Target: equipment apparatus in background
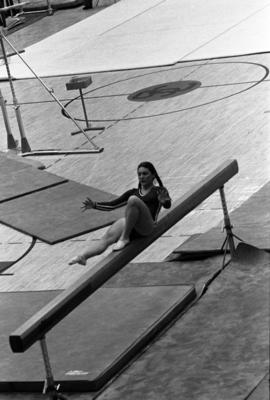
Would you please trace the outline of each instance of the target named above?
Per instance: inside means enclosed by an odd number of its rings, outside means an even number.
[[[15,111],[18,125],[21,137],[21,148],[22,156],[50,155],[69,154],[80,154],[99,153],[105,150],[96,145],[93,140],[89,138],[84,130],[73,117],[65,108],[64,106],[55,95],[52,89],[48,87],[42,79],[38,76],[27,62],[23,58],[17,50],[7,38],[4,34],[2,29],[0,29],[0,42],[3,55],[8,78],[12,94]],[[45,89],[53,98],[60,107],[65,114],[70,118],[77,127],[81,133],[83,133],[87,140],[93,147],[93,149],[62,150],[49,149],[45,150],[36,150],[32,151],[27,139],[23,125],[22,119],[20,111],[20,105],[17,100],[13,83],[13,79],[10,72],[9,65],[5,48],[4,41],[12,48],[15,53],[22,61],[32,73],[38,80]]]
[[[85,119],[86,127],[85,129],[84,127],[84,131],[89,131],[94,130],[92,131],[99,130],[103,130],[106,128],[104,127],[91,127],[88,118],[85,104],[82,90],[83,88],[87,88],[92,82],[92,80],[91,76],[84,76],[82,77],[76,76],[71,78],[69,82],[66,83],[66,89],[69,90],[79,90],[81,101]],[[71,135],[74,135],[82,132],[80,131],[72,132]]]

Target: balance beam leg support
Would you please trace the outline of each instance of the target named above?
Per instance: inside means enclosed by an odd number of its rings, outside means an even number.
[[[228,211],[227,206],[224,189],[224,186],[223,186],[219,189],[220,193],[221,201],[223,210],[224,218],[224,227],[226,231],[227,238],[230,250],[231,255],[232,257],[234,256],[236,251],[233,237],[232,228],[232,227]]]

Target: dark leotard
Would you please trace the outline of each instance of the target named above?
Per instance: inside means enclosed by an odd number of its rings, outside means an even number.
[[[109,211],[126,205],[128,200],[130,196],[135,195],[145,203],[149,210],[154,221],[156,221],[161,207],[161,203],[159,202],[158,198],[160,187],[154,186],[147,194],[143,195],[140,192],[139,188],[134,188],[127,191],[117,198],[111,201],[105,202],[99,202],[95,203],[95,208],[100,210]],[[167,208],[165,203],[164,207],[165,206]],[[169,200],[169,195],[168,198]],[[169,206],[170,208],[170,203]]]

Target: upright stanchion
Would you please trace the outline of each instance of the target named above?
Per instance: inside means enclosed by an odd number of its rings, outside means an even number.
[[[45,336],[44,336],[40,339],[40,343],[46,374],[46,376],[43,390],[43,394],[48,394],[51,398],[53,400],[68,400],[65,396],[58,392],[60,385],[57,385],[54,380],[51,364],[50,362],[48,350]]]
[[[54,11],[52,7],[51,2],[50,0],[47,0],[47,8],[48,10],[47,11],[49,15],[53,15]]]
[[[91,127],[90,126],[88,119],[86,108],[84,100],[83,93],[81,88],[79,88],[79,90],[82,106],[84,114],[86,125],[87,130],[90,130]]]
[[[236,251],[233,236],[232,227],[230,219],[226,202],[225,194],[224,190],[224,186],[223,186],[219,188],[220,195],[222,206],[224,217],[224,228],[226,231],[226,239],[228,243],[230,250],[230,252],[232,257],[234,256]]]
[[[0,105],[2,112],[3,117],[6,129],[7,135],[7,147],[10,151],[11,150],[17,149],[17,143],[14,138],[12,134],[11,128],[9,122],[9,120],[6,108],[6,103],[3,97],[1,90],[0,91]]]
[[[23,124],[20,110],[20,106],[17,100],[13,83],[13,79],[12,79],[10,71],[6,52],[3,39],[5,38],[5,37],[1,28],[0,31],[0,39],[1,47],[5,64],[6,69],[9,82],[13,100],[13,104],[19,129],[21,137],[21,151],[24,152],[31,152],[31,148],[27,140]]]
[[[80,77],[76,76],[71,78],[69,82],[66,83],[66,89],[69,90],[73,90],[78,89],[80,94],[81,101],[84,115],[86,126],[84,129],[86,131],[94,131],[103,130],[106,128],[104,127],[92,127],[89,122],[87,114],[86,107],[85,103],[82,89],[86,88],[92,83],[92,79],[91,76],[86,76]],[[79,133],[81,133],[81,131],[76,131],[71,133],[71,135],[75,135]],[[66,115],[66,111],[64,111],[65,116]]]

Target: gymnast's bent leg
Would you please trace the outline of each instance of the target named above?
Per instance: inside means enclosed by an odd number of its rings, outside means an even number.
[[[125,226],[125,218],[121,218],[113,223],[109,228],[103,237],[99,240],[95,242],[92,242],[90,246],[86,251],[72,259],[69,263],[69,265],[75,264],[77,263],[82,265],[86,265],[87,259],[93,257],[102,253],[112,244],[116,242],[121,236]]]
[[[120,250],[126,246],[130,241],[130,235],[133,229],[142,236],[146,236],[150,235],[153,230],[154,226],[154,222],[150,212],[148,208],[143,201],[136,196],[131,196],[128,201],[126,208],[125,215],[125,222],[123,230],[117,243],[113,248],[114,251]]]

